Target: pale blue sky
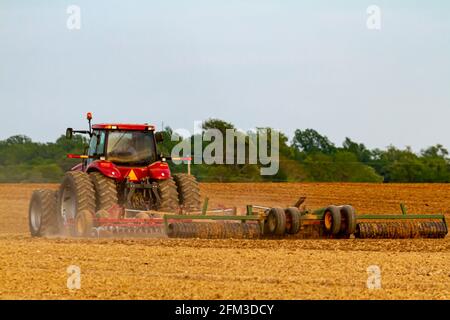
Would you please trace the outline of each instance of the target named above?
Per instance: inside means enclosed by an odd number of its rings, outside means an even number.
[[[52,141],[68,127],[85,128],[84,113],[92,110],[96,122],[149,122],[160,126],[162,121],[174,128],[192,129],[193,121],[214,117],[225,119],[245,130],[259,125],[276,127],[291,135],[296,128],[315,128],[340,145],[346,135],[371,147],[384,147],[391,144],[401,147],[409,145],[416,150],[439,142],[450,148],[450,9],[448,1],[284,1],[280,0],[102,1],[36,1],[0,0],[0,139],[22,132],[39,141]],[[382,9],[381,31],[369,31],[366,26],[366,8],[373,3]],[[67,6],[72,4],[81,6],[81,31],[70,31],[66,28]]]

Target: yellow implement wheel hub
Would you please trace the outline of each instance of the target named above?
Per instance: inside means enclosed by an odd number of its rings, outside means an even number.
[[[327,230],[331,230],[332,225],[333,221],[333,220],[332,216],[330,212],[326,212],[324,218],[324,225]]]

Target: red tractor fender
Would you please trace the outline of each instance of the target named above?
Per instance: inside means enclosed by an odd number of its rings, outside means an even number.
[[[148,174],[149,178],[157,180],[162,180],[169,179],[171,176],[170,168],[166,162],[158,161],[156,161],[148,166]]]
[[[122,180],[123,178],[122,174],[115,164],[111,162],[103,160],[95,160],[87,167],[86,171],[87,173],[95,171],[97,171],[101,173],[105,176],[116,180]]]

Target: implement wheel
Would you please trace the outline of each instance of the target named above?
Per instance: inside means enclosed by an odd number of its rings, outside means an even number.
[[[336,235],[340,232],[341,224],[341,215],[340,208],[336,206],[329,206],[325,211],[323,218],[323,224],[325,232],[330,235]]]
[[[201,206],[200,191],[198,183],[196,179],[193,175],[183,174],[174,174],[173,177],[175,182],[177,186],[178,195],[179,199],[179,203],[185,210],[189,211],[193,211],[200,210]]]
[[[294,207],[290,207],[290,208],[285,209],[286,221],[286,233],[291,234],[297,234],[299,231],[301,226],[300,221],[300,217],[301,215],[298,208]]]
[[[93,215],[90,211],[86,210],[83,210],[77,214],[75,221],[74,231],[74,235],[77,237],[90,237],[92,233],[93,223]]]
[[[351,236],[350,235],[355,233],[356,231],[356,216],[355,211],[353,207],[349,205],[346,205],[342,206],[340,211],[343,219],[344,223],[341,223],[341,233],[347,236]]]
[[[50,190],[34,190],[30,201],[29,210],[29,226],[30,232],[33,237],[38,237],[55,234],[57,231],[58,223],[57,219],[56,206],[57,208],[56,198],[57,192]]]
[[[276,235],[282,235],[285,233],[286,225],[286,217],[285,212],[283,208],[275,207],[276,208],[271,208],[268,214],[267,218],[265,222],[265,233]]]

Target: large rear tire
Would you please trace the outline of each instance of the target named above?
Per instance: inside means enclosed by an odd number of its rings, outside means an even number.
[[[90,172],[89,175],[94,187],[96,199],[96,211],[105,210],[109,210],[114,206],[118,204],[118,196],[116,182],[112,179],[105,176],[99,172]]]
[[[169,179],[158,181],[158,189],[160,200],[158,204],[157,210],[160,211],[172,212],[176,212],[179,206],[178,203],[178,196],[177,187],[174,180],[170,177]]]
[[[29,210],[29,226],[30,232],[33,237],[39,237],[46,236],[54,234],[58,231],[58,224],[56,208],[57,206],[57,192],[52,190],[34,190],[30,201]]]
[[[182,206],[184,210],[189,211],[195,211],[201,209],[201,204],[200,189],[197,181],[195,177],[191,175],[180,173],[182,174],[178,174],[172,175],[176,183],[179,198],[179,202],[180,206]]]
[[[78,213],[86,210],[92,214],[96,212],[96,200],[94,186],[88,174],[80,171],[70,171],[65,174],[62,181],[59,192],[58,207],[58,211],[59,221],[61,228],[69,227],[69,231],[71,235],[75,235],[75,221]]]

